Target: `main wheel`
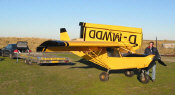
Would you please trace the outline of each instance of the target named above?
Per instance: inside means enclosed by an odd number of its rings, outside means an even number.
[[[134,75],[134,71],[127,70],[124,72],[125,76],[130,77],[132,77]]]
[[[101,81],[105,81],[109,80],[109,74],[106,72],[102,72],[99,76],[99,77]]]
[[[145,83],[143,84],[147,84],[149,82],[150,78],[150,76],[146,74],[141,74],[139,77],[140,82]]]

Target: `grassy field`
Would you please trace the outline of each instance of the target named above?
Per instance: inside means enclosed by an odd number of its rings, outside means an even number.
[[[109,81],[103,82],[102,83],[99,79],[99,75],[102,71],[101,69],[97,68],[90,64],[86,65],[87,61],[83,62],[78,60],[82,59],[77,56],[70,54],[59,54],[59,56],[65,56],[71,58],[72,62],[72,64],[63,65],[41,66],[35,64],[33,65],[24,64],[22,60],[21,60],[17,64],[15,59],[4,58],[4,60],[0,61],[0,95],[175,95],[175,81],[174,83],[175,75],[175,62],[167,62],[165,63],[169,66],[165,67],[164,67],[158,64],[157,67],[157,74],[156,78],[157,78],[155,82],[151,82],[151,81],[147,84],[143,84],[138,81],[136,75],[130,78],[131,77],[126,77],[122,72],[114,73],[110,74],[110,78]]]

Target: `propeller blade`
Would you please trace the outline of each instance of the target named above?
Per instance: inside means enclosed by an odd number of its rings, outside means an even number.
[[[160,59],[158,59],[158,61],[161,65],[166,66],[168,66]]]

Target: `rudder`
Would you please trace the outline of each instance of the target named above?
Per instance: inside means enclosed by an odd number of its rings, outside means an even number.
[[[65,41],[70,41],[69,35],[68,34],[65,28],[60,28],[60,40]]]

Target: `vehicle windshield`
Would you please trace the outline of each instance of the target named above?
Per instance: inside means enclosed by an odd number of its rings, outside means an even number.
[[[17,45],[15,44],[13,44],[11,45],[12,49],[16,49],[17,47]]]

